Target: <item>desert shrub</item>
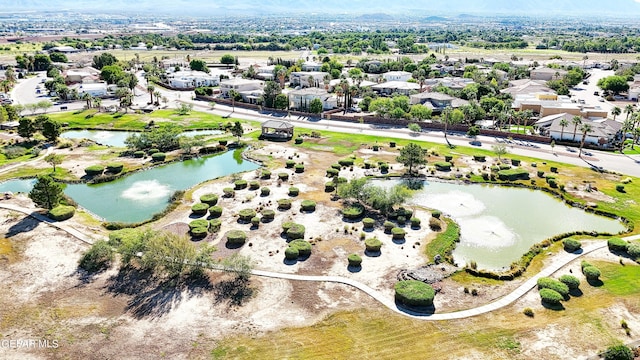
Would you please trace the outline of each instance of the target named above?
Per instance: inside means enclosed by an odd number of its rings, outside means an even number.
[[[208,223],[210,223],[209,228],[211,232],[215,233],[220,231],[221,227],[222,224],[220,219],[213,219]]]
[[[450,171],[451,169],[452,164],[448,162],[445,162],[441,161],[439,162],[435,162],[434,165],[437,171]]]
[[[109,267],[114,259],[115,250],[104,240],[98,240],[83,254],[79,261],[79,267],[91,273],[106,269]]]
[[[265,209],[261,211],[262,221],[265,222],[272,221],[275,217],[275,211],[270,209]]]
[[[432,217],[429,220],[429,226],[431,230],[436,231],[440,231],[442,227],[440,220],[436,218]]]
[[[558,171],[557,167],[552,167],[554,166],[550,167],[550,171],[554,173],[557,173],[557,169]]]
[[[208,233],[208,229],[204,227],[198,227],[190,229],[190,234],[191,234],[193,238],[205,238]]]
[[[587,266],[582,269],[583,274],[585,275],[586,279],[591,281],[598,280],[601,274],[600,270],[597,267],[593,266]]]
[[[391,228],[392,238],[396,240],[400,240],[405,238],[406,232],[404,229],[397,227]]]
[[[206,214],[209,208],[209,205],[204,203],[197,203],[193,205],[191,209],[193,214],[201,216]]]
[[[398,216],[396,220],[399,225],[405,225],[406,223],[406,217],[404,216]]]
[[[634,360],[634,354],[632,350],[627,346],[623,344],[614,345],[609,347],[603,352],[602,357],[605,360]]]
[[[287,221],[283,223],[282,222],[281,228],[282,226],[283,232],[285,232],[286,233],[289,229],[290,228],[294,225],[295,225],[295,222],[291,221]]]
[[[139,158],[141,158],[145,156],[145,152],[141,150],[137,151],[136,151],[133,153],[134,157]]]
[[[260,218],[261,217],[255,216],[250,220],[253,227],[254,226],[258,226],[260,222]]]
[[[333,192],[335,190],[336,186],[336,184],[335,183],[330,181],[330,182],[325,183],[325,192]]]
[[[154,153],[151,155],[152,161],[157,162],[161,162],[165,160],[166,158],[166,154],[162,152],[156,152],[158,153]]]
[[[194,220],[189,223],[189,228],[190,230],[196,228],[203,228],[207,229],[209,227],[209,223],[207,220],[203,219],[196,219],[198,220]]]
[[[581,269],[584,270],[584,268],[589,266],[593,266],[593,265],[584,260],[582,261],[581,262]]]
[[[339,164],[335,163],[331,165],[331,168],[337,170],[339,170],[343,167]]]
[[[368,162],[365,162],[364,164],[364,168],[366,169],[370,169],[372,166],[372,164]]]
[[[304,239],[305,231],[305,227],[301,224],[293,223],[286,231],[287,239],[290,240]]]
[[[261,178],[264,179],[270,179],[271,177],[271,172],[269,170],[263,169],[261,173]]]
[[[294,247],[288,246],[285,250],[285,258],[289,260],[294,260],[298,258],[300,254],[298,249]]]
[[[431,216],[434,218],[438,219],[440,218],[442,213],[440,213],[442,212],[438,210],[434,210],[431,212]]]
[[[574,290],[578,289],[580,284],[580,280],[574,276],[572,275],[562,275],[559,279],[559,281],[566,285],[570,290]]]
[[[628,245],[628,244],[625,240],[618,237],[611,237],[607,242],[608,247],[610,251],[615,252],[626,252]]]
[[[348,262],[349,266],[358,267],[360,267],[362,262],[362,258],[357,254],[350,254],[348,257]]]
[[[616,184],[616,191],[623,193],[625,192],[625,186],[622,184]]]
[[[261,195],[261,196],[265,197],[263,196],[268,196],[270,193],[270,188],[266,187],[262,187],[260,191]]]
[[[257,181],[251,181],[249,184],[249,189],[252,190],[256,190],[260,188],[260,183]]]
[[[640,244],[636,243],[632,243],[628,245],[627,250],[628,255],[637,262],[639,262],[640,260]]]
[[[545,171],[539,170],[537,171],[537,175],[539,178],[543,178],[545,173],[543,172]]]
[[[209,208],[209,213],[212,218],[218,218],[222,215],[223,209],[221,206],[213,206]]]
[[[384,230],[385,228],[385,233],[390,233],[391,231],[395,226],[395,224],[393,222],[389,221],[385,221],[383,224]]]
[[[362,216],[364,212],[364,208],[362,205],[358,204],[354,204],[342,210],[342,213],[345,218],[350,219],[356,219]]]
[[[74,216],[75,212],[75,207],[71,206],[63,205],[59,205],[49,210],[47,216],[52,219],[56,221],[63,221],[69,219]]]
[[[510,181],[521,180],[525,180],[529,179],[529,174],[527,170],[520,168],[512,168],[514,169],[502,170],[498,171],[498,175],[499,179],[504,181],[506,180]]]
[[[556,179],[552,178],[549,178],[547,181],[547,182],[551,188],[556,188],[558,187],[558,183],[557,183]]]
[[[295,172],[298,173],[303,173],[305,169],[304,165],[302,164],[299,164],[295,165]]]
[[[291,196],[298,196],[299,194],[299,189],[296,187],[290,187],[288,191],[288,195]]]
[[[241,221],[248,222],[254,217],[257,215],[256,211],[253,209],[242,209],[244,210],[240,210],[238,214]]]
[[[473,155],[473,157],[474,161],[481,162],[485,162],[486,160],[486,156],[482,155]]]
[[[371,218],[365,218],[361,221],[363,222],[363,227],[367,229],[373,228],[375,224],[375,220]]]
[[[354,165],[354,159],[350,158],[345,158],[347,159],[342,159],[338,161],[338,164],[342,167],[346,167]]]
[[[225,187],[227,188],[223,188],[223,196],[227,198],[234,197],[235,193],[234,189],[229,187]]]
[[[565,299],[564,298],[561,294],[551,289],[547,288],[544,288],[539,291],[542,301],[543,302],[548,304],[555,305],[560,304],[560,302]]]
[[[423,282],[415,280],[406,280],[397,282],[394,287],[395,291],[395,299],[400,303],[411,306],[432,306],[435,295],[435,290],[429,285]]]
[[[316,207],[316,202],[312,200],[303,200],[301,203],[301,210],[304,211],[308,212],[315,211]]]
[[[208,206],[213,206],[217,204],[218,200],[218,196],[216,194],[208,193],[210,194],[205,194],[200,197],[199,200],[203,203],[210,205]]]
[[[383,173],[387,173],[389,169],[389,164],[385,163],[381,163],[379,167],[381,172]]]
[[[570,238],[567,238],[563,240],[563,246],[565,251],[573,253],[581,248],[581,243],[578,241],[574,239]]]
[[[326,175],[328,177],[334,177],[338,176],[339,172],[339,170],[332,168],[328,169],[327,168]]]
[[[419,227],[421,223],[421,221],[420,219],[416,217],[412,217],[410,220],[411,226],[414,227]]]
[[[244,244],[247,238],[247,236],[245,232],[240,230],[232,230],[228,232],[227,233],[227,240],[229,244],[240,245]]]
[[[449,155],[445,155],[444,157],[444,161],[450,163],[452,162],[453,158],[453,156]]]
[[[85,172],[87,176],[96,176],[102,174],[104,170],[104,167],[100,165],[93,165],[86,168],[85,167]]]
[[[302,139],[304,138],[298,137],[294,140],[295,144],[302,144],[304,140]]]
[[[528,308],[523,309],[523,314],[529,317],[534,317],[534,313],[533,309],[526,307]]]
[[[628,177],[625,177],[627,178],[621,180],[622,185],[623,184],[627,184],[632,182],[632,178]]]
[[[25,147],[19,146],[6,146],[2,151],[2,152],[8,160],[9,159],[14,159],[23,156],[27,154],[27,150]]]
[[[160,151],[160,150],[156,148],[151,148],[153,149],[150,149],[146,152],[150,155],[154,155],[153,154],[161,152]]]
[[[106,171],[110,173],[115,174],[122,172],[122,171],[124,168],[124,164],[120,163],[110,163],[106,165]]]
[[[228,141],[226,140],[219,140],[219,144],[223,146],[226,146],[228,143]]]
[[[521,162],[521,160],[517,159],[511,159],[511,164],[514,166],[519,166]]]
[[[293,168],[295,164],[295,161],[293,160],[287,160],[285,164],[286,168]]]
[[[234,189],[237,190],[245,189],[247,187],[248,183],[246,180],[242,179],[234,182]]]
[[[287,181],[289,177],[289,174],[288,173],[280,172],[282,173],[278,173],[278,179],[282,181]]]
[[[367,251],[372,252],[379,252],[381,248],[382,244],[382,242],[376,237],[372,237],[374,238],[369,238],[365,240],[365,247]]]
[[[280,199],[278,200],[277,201],[278,205],[278,209],[283,210],[289,210],[291,207],[292,203],[290,199]]]
[[[547,277],[542,277],[537,280],[537,284],[539,289],[543,289],[545,288],[553,290],[565,297],[569,296],[569,287],[565,284],[553,278]]]
[[[298,239],[299,240],[294,240],[289,243],[289,247],[292,247],[297,249],[300,256],[306,256],[310,255],[312,250],[312,246],[309,242],[304,240]]]
[[[389,143],[389,145],[391,148],[395,148],[396,146],[396,142],[392,141]]]

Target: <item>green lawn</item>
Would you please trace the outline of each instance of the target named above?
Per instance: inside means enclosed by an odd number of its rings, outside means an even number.
[[[640,266],[630,260],[626,259],[625,261],[626,265],[620,265],[619,263],[601,262],[593,262],[601,271],[602,274],[600,278],[603,282],[603,289],[617,296],[628,296],[632,295],[637,296],[640,292]]]

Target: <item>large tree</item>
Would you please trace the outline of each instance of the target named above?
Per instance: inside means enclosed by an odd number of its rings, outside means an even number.
[[[46,209],[51,209],[57,206],[63,198],[63,184],[58,183],[51,177],[47,175],[39,175],[33,188],[29,194],[29,196],[36,205]]]
[[[279,85],[274,81],[269,80],[265,82],[263,97],[264,101],[264,105],[269,108],[274,108],[274,107],[278,108],[275,103],[277,96],[281,94],[281,89]]]
[[[240,137],[243,135],[244,131],[242,125],[239,121],[235,121],[234,125],[231,129],[231,131],[232,135],[237,137],[238,141],[240,141]]]
[[[222,64],[231,65],[235,63],[235,58],[233,55],[229,54],[223,54],[220,60],[221,65]]]
[[[604,90],[610,91],[617,94],[618,93],[626,91],[629,89],[629,85],[625,76],[620,76],[615,75],[602,78],[597,82],[597,86]]]
[[[323,109],[323,105],[321,100],[319,98],[315,98],[310,102],[309,107],[309,112],[313,113],[314,114],[319,114],[321,113]]]
[[[49,154],[43,159],[53,167],[54,174],[56,170],[56,166],[61,164],[64,158],[62,155],[56,154]]]
[[[41,131],[43,136],[50,142],[56,142],[61,133],[61,127],[60,123],[47,117],[47,119],[42,123],[42,127]]]
[[[36,130],[34,122],[31,118],[20,118],[17,130],[18,134],[22,137],[26,139],[30,139],[35,134]]]
[[[191,69],[192,70],[197,71],[201,71],[207,73],[209,73],[209,69],[205,61],[200,59],[192,59],[189,64]]]
[[[397,161],[401,163],[406,167],[408,167],[408,172],[410,176],[414,166],[419,165],[426,164],[426,150],[414,143],[410,143],[404,147],[400,151],[400,155],[397,157]]]
[[[112,65],[118,62],[115,56],[109,53],[106,52],[99,55],[94,56],[93,59],[93,67],[100,70],[101,69],[105,66]]]

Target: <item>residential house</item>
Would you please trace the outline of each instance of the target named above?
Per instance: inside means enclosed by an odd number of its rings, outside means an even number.
[[[568,113],[574,116],[582,116],[586,118],[603,117],[607,117],[607,111],[598,106],[593,106],[585,105],[573,102],[570,97],[563,95],[557,95],[553,93],[537,93],[533,94],[520,94],[516,96],[512,104],[512,108],[519,111],[530,110],[541,117],[555,114]]]
[[[332,109],[337,107],[337,98],[323,89],[319,88],[304,88],[306,89],[295,90],[288,93],[288,95],[290,102],[290,108],[303,111],[308,109],[310,103],[315,99],[320,99],[322,102],[324,110]]]
[[[238,78],[234,78],[230,79],[227,79],[220,81],[220,90],[223,97],[228,97],[228,92],[233,89],[239,93],[246,91],[258,90],[262,90],[264,86],[264,82],[257,80],[253,80]]]
[[[292,72],[289,79],[291,86],[310,87],[319,87],[323,82],[325,76],[330,75],[326,72],[308,71],[303,71],[301,72]],[[313,78],[314,83],[310,85],[309,80],[311,78]]]
[[[411,79],[412,74],[410,72],[402,71],[388,71],[390,72],[383,73],[382,76],[385,80],[386,81],[405,81],[405,82]]]
[[[178,89],[191,89],[202,86],[217,86],[220,80],[219,76],[212,75],[201,71],[186,70],[178,71],[167,74],[167,83],[172,87]]]
[[[320,72],[322,67],[322,63],[319,63],[311,61],[305,61],[301,66],[302,71],[305,72]]]
[[[69,89],[73,90],[73,88],[77,90],[79,97],[86,93],[94,97],[103,97],[108,96],[107,85],[104,81],[99,83],[95,83],[75,84],[70,86]]]
[[[382,95],[391,95],[396,93],[409,96],[413,91],[418,92],[420,89],[420,85],[416,83],[403,81],[390,81],[382,83],[371,86],[372,90]]]
[[[530,70],[530,78],[533,80],[543,80],[545,81],[562,79],[568,72],[566,70],[553,68],[542,67],[535,69]]]
[[[567,113],[558,113],[540,118],[535,124],[542,135],[547,135],[557,141],[574,141],[579,142],[583,139],[579,124],[574,136],[574,125],[572,121],[575,115]],[[604,118],[590,119],[581,117],[581,122],[591,124],[591,131],[586,134],[585,140],[585,144],[589,144],[605,146],[614,142],[620,138],[621,134],[622,123]],[[569,124],[563,127],[560,124],[563,119]]]
[[[500,91],[503,93],[509,94],[514,98],[519,95],[535,94],[540,93],[548,93],[555,94],[554,90],[546,86],[546,82],[539,80],[522,79],[520,80],[514,80],[509,82],[509,85],[510,86]]]
[[[423,91],[425,89],[429,92],[434,86],[441,85],[453,90],[460,90],[467,86],[467,85],[475,83],[472,79],[460,77],[442,77],[444,78],[425,79]]]
[[[62,75],[64,79],[66,84],[81,84],[96,83],[100,82],[100,71],[94,68],[90,67],[83,67],[85,68],[73,69],[68,69],[64,71]]]
[[[467,105],[470,103],[466,100],[454,97],[443,93],[431,92],[424,92],[422,93],[410,95],[410,104],[421,104],[430,108],[435,112],[439,113],[447,107],[452,108],[458,108],[465,105]]]
[[[81,51],[82,50],[69,46],[56,46],[49,49],[49,53],[58,52],[67,54],[70,53],[77,53]]]

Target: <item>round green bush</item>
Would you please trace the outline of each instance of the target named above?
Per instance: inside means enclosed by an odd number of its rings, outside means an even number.
[[[387,173],[389,169],[389,164],[385,163],[384,163],[379,166],[379,167],[382,173]]]
[[[565,298],[559,293],[554,290],[548,288],[544,288],[539,291],[539,293],[543,302],[548,304],[555,305],[560,304],[561,301]]]
[[[247,236],[245,232],[240,230],[232,230],[228,232],[227,233],[227,240],[229,244],[240,245],[244,244],[247,238]]]
[[[298,196],[299,194],[299,189],[296,187],[290,187],[288,191],[288,195],[291,196]]]
[[[136,151],[133,153],[134,157],[139,158],[141,158],[145,156],[145,152],[143,151]]]
[[[104,170],[104,167],[100,165],[93,165],[86,168],[85,167],[85,172],[87,176],[94,176],[102,174]]]
[[[283,222],[281,226],[283,230],[285,233],[294,225],[295,225],[295,222],[291,221],[285,221],[287,222]]]
[[[327,169],[326,174],[327,177],[334,177],[338,176],[339,172],[339,170],[331,168],[329,169]]]
[[[261,178],[264,179],[270,179],[271,177],[271,172],[268,170],[262,170],[261,174]]]
[[[254,217],[257,215],[256,211],[253,209],[242,209],[244,210],[240,210],[238,214],[241,221],[248,222]]]
[[[305,169],[304,165],[302,164],[299,164],[295,165],[295,172],[298,173],[303,173]]]
[[[434,163],[436,170],[441,171],[450,171],[452,166],[452,164],[448,162],[446,162],[440,161],[442,162],[438,162]]]
[[[303,200],[301,203],[301,210],[306,212],[310,212],[315,211],[316,207],[316,202],[312,200]]]
[[[304,239],[305,232],[305,228],[303,225],[299,224],[292,224],[286,231],[287,239],[290,240]]]
[[[404,216],[398,216],[397,219],[397,223],[400,225],[405,225],[406,223],[406,217]]]
[[[519,166],[521,162],[521,160],[517,159],[511,159],[511,164],[514,166]]]
[[[617,184],[616,187],[616,191],[623,193],[625,192],[625,186],[621,184]]]
[[[639,262],[640,260],[640,244],[636,243],[632,243],[628,245],[627,250],[628,255],[637,262]]]
[[[570,290],[574,290],[578,289],[580,284],[580,280],[576,277],[572,275],[562,275],[559,279],[559,281],[566,285]]]
[[[453,158],[453,156],[451,155],[445,155],[444,157],[444,161],[450,163],[452,162]]]
[[[474,161],[483,162],[485,162],[486,158],[486,156],[482,155],[473,155]]]
[[[150,149],[146,152],[150,155],[152,155],[156,153],[160,152],[160,150],[156,148],[151,148],[153,149]]]
[[[274,220],[275,216],[275,211],[270,209],[265,209],[261,211],[262,221],[265,222],[271,221]]]
[[[212,218],[218,218],[222,215],[223,209],[221,206],[213,206],[209,208],[209,213]]]
[[[405,238],[406,231],[404,229],[397,227],[395,227],[391,229],[392,237],[395,240],[400,240]]]
[[[604,360],[634,360],[634,354],[632,350],[627,346],[623,344],[619,344],[608,347],[602,355]]]
[[[626,252],[628,245],[628,244],[625,240],[618,237],[611,237],[607,242],[608,247],[610,251],[615,252]]]
[[[228,141],[226,140],[219,140],[219,144],[223,146],[226,146],[228,143]]]
[[[553,290],[558,293],[564,297],[567,297],[569,294],[569,287],[565,284],[553,278],[547,277],[542,277],[537,280],[537,284],[539,289],[549,289]]]
[[[193,205],[191,209],[193,214],[198,215],[205,215],[207,212],[209,208],[209,205],[204,203],[197,203]]]
[[[217,204],[218,200],[218,196],[216,194],[208,193],[210,194],[205,194],[201,196],[199,200],[203,203],[210,205],[208,206],[213,206]]]
[[[421,220],[419,218],[415,217],[411,217],[410,220],[411,226],[414,227],[419,227],[421,223]]]
[[[287,160],[286,163],[286,168],[293,168],[295,164],[296,164],[294,160]]]
[[[285,250],[285,258],[289,260],[294,260],[298,258],[300,254],[298,249],[294,247],[288,246]]]
[[[367,217],[362,220],[363,224],[363,226],[365,229],[369,229],[373,228],[375,224],[375,220]]]
[[[214,233],[217,233],[219,230],[220,232],[221,226],[222,224],[220,219],[213,219],[209,221],[210,225],[210,231]]]
[[[597,267],[593,266],[587,266],[582,269],[582,271],[585,276],[587,280],[598,280],[601,274],[600,270]]]
[[[332,163],[331,168],[337,170],[339,170],[343,167],[339,164],[333,164]]]
[[[106,171],[110,173],[115,174],[122,172],[122,171],[124,168],[124,164],[120,163],[110,163],[106,165]]]
[[[356,267],[360,267],[362,262],[362,258],[357,254],[350,254],[348,257],[348,262],[349,266]]]
[[[266,187],[262,187],[260,190],[261,194],[261,196],[265,197],[269,195],[270,193],[270,188]]]
[[[260,218],[261,217],[255,216],[250,220],[253,227],[254,226],[258,226],[260,222]]]
[[[385,221],[383,224],[383,226],[385,230],[386,233],[390,233],[391,231],[395,226],[396,225],[392,222],[390,221]]]
[[[406,280],[397,282],[394,287],[395,291],[395,299],[400,303],[411,306],[432,306],[435,295],[435,290],[429,285],[423,282],[415,280]]]
[[[162,152],[156,152],[158,153],[154,153],[151,155],[152,161],[157,162],[161,162],[165,160],[166,158],[166,154]]]
[[[382,244],[382,242],[376,237],[372,237],[374,238],[369,238],[365,240],[365,247],[367,251],[372,252],[379,252],[381,248]]]
[[[325,192],[333,192],[335,190],[336,186],[334,182],[328,182],[326,183],[325,184]]]
[[[49,210],[47,216],[52,219],[56,221],[63,221],[69,219],[74,216],[75,212],[75,207],[71,206],[63,205],[59,205]]]
[[[350,158],[345,158],[347,159],[342,159],[338,161],[338,164],[342,167],[346,167],[353,166],[354,164],[354,159]]]
[[[283,173],[278,173],[278,179],[283,181],[287,181],[289,177],[289,174],[287,173],[281,172]]]
[[[198,227],[190,229],[190,234],[195,238],[205,238],[208,233],[208,229],[204,227]]]
[[[302,144],[303,142],[303,138],[299,137],[298,137],[294,140],[295,144]]]
[[[557,167],[552,167],[554,166],[550,167],[550,171],[554,173],[557,173],[557,169],[558,171]]]
[[[246,188],[248,184],[248,183],[246,180],[242,179],[234,182],[234,189],[237,190],[241,190]]]
[[[190,229],[199,228],[203,228],[207,229],[209,227],[209,223],[207,220],[203,219],[196,219],[198,220],[194,220],[189,223],[189,227]]]
[[[227,187],[225,188],[223,188],[223,196],[228,198],[233,197],[235,196],[235,192],[233,188]]]
[[[362,216],[364,212],[364,208],[362,205],[358,204],[354,204],[342,210],[342,213],[345,218],[350,219],[356,219]]]
[[[289,243],[289,247],[293,247],[297,249],[299,253],[300,256],[307,256],[311,254],[312,249],[312,245],[307,241],[299,239],[300,240],[294,240]]]
[[[441,211],[437,210],[433,210],[431,214],[432,217],[438,219],[440,218],[442,214]]]
[[[249,184],[249,189],[252,190],[256,190],[260,188],[260,183],[257,181],[251,181]]]
[[[278,209],[283,210],[288,210],[291,208],[292,204],[291,200],[289,199],[280,199],[277,201],[278,205]]]
[[[576,240],[571,238],[568,238],[563,240],[563,246],[565,251],[572,253],[580,249],[581,249],[581,244],[580,242]]]

